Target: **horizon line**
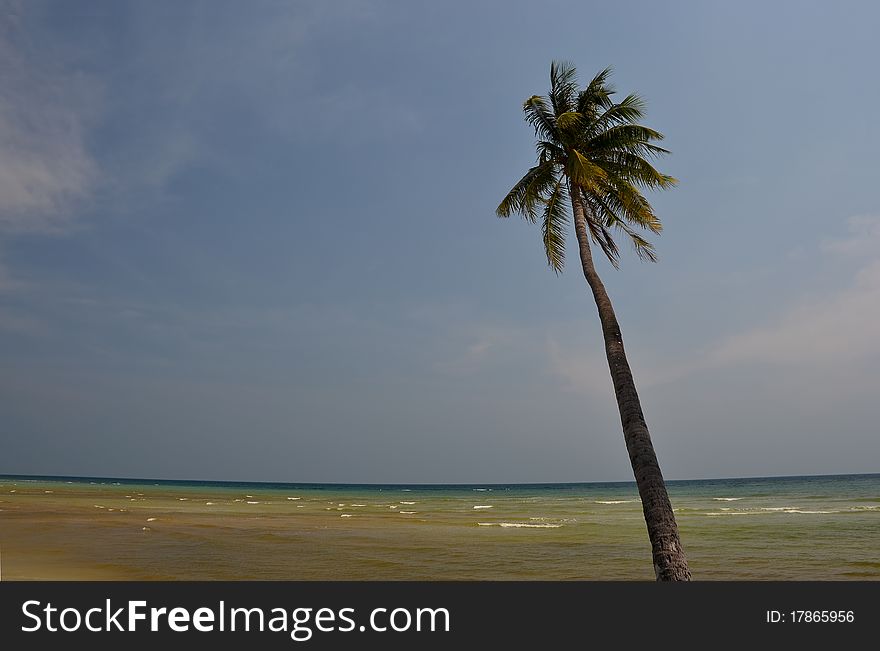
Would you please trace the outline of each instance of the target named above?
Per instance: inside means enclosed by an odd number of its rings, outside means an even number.
[[[12,479],[35,480],[41,479],[56,480],[96,480],[152,483],[156,482],[237,484],[246,485],[266,485],[353,486],[436,487],[509,486],[557,486],[587,484],[636,484],[635,480],[595,481],[523,482],[427,482],[423,483],[401,482],[328,482],[249,480],[190,479],[171,479],[136,477],[121,477],[78,475],[5,474],[0,472],[0,479]],[[863,472],[861,473],[836,473],[779,475],[732,477],[706,477],[687,479],[665,479],[666,483],[712,481],[785,479],[857,476],[878,476],[880,472]]]

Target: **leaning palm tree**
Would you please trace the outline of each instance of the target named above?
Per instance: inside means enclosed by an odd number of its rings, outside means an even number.
[[[657,171],[648,160],[668,152],[655,144],[663,135],[637,122],[643,117],[644,102],[634,94],[614,103],[613,91],[608,82],[610,69],[603,70],[584,88],[579,90],[573,66],[554,62],[551,66],[549,97],[533,96],[524,103],[525,118],[534,128],[537,140],[537,160],[497,207],[497,216],[506,217],[518,213],[531,222],[541,222],[544,249],[550,266],[558,273],[564,268],[566,234],[572,214],[582,270],[595,300],[603,332],[606,351],[627,448],[640,495],[652,549],[656,579],[664,581],[690,580],[690,573],[680,541],[677,526],[625,353],[621,332],[610,298],[595,268],[591,248],[595,244],[616,268],[620,259],[615,234],[629,240],[640,258],[656,261],[653,246],[638,231],[661,232],[661,223],[640,189],[661,189],[673,186],[676,180]]]

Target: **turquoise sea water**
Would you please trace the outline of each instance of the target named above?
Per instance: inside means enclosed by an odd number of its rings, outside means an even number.
[[[4,578],[266,579],[653,579],[650,550],[634,483],[418,486],[237,483],[0,476],[0,532]],[[668,488],[695,579],[880,579],[880,475],[830,476],[669,481]]]

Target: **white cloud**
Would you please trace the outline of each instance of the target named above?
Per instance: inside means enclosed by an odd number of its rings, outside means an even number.
[[[17,44],[19,20],[15,12],[7,11],[0,15],[0,58],[3,62],[2,82],[0,86],[0,229],[6,233],[42,233],[63,231],[71,228],[71,207],[89,197],[97,180],[97,167],[86,145],[87,123],[95,108],[96,86],[85,75],[68,73],[36,58]]]
[[[374,7],[352,2],[297,6],[275,5],[262,12],[241,12],[237,6],[189,5],[170,23],[167,12],[152,5],[133,5],[129,37],[138,56],[119,61],[115,74],[101,79],[109,85],[104,102],[103,87],[92,77],[70,67],[64,48],[89,47],[85,44],[57,44],[52,52],[36,46],[27,4],[0,1],[0,60],[4,61],[0,81],[0,232],[7,234],[60,233],[77,227],[76,210],[95,196],[99,183],[104,200],[117,198],[113,210],[123,212],[133,191],[161,192],[183,169],[203,163],[237,174],[241,159],[224,151],[206,115],[227,105],[282,138],[293,140],[320,140],[332,136],[358,142],[421,129],[420,116],[390,90],[345,77],[328,84],[323,69],[325,62],[312,53],[323,34],[344,29],[368,29],[383,25],[387,16]],[[138,122],[123,138],[101,152],[101,168],[89,148],[90,129],[99,116],[111,122],[121,116]]]
[[[690,351],[668,350],[654,344],[635,352],[628,346],[634,374],[639,387],[645,389],[662,385],[671,386],[695,376],[718,378],[727,376],[733,368],[774,367],[776,379],[785,378],[783,383],[816,393],[819,388],[826,394],[851,391],[854,384],[877,382],[870,360],[880,355],[880,235],[880,217],[860,216],[849,220],[849,236],[825,240],[819,246],[831,262],[857,263],[849,282],[836,290],[785,305],[765,317],[757,314],[752,327],[734,335],[717,339]],[[566,389],[585,395],[608,395],[611,385],[599,330],[585,322],[572,327],[556,327],[546,334],[546,358],[550,374],[558,378]],[[758,373],[763,391],[772,391],[766,384],[769,375]],[[781,385],[775,392],[779,397],[787,392]],[[623,323],[625,332],[641,333]]]
[[[851,236],[841,239],[828,239],[822,242],[822,251],[849,257],[862,257],[869,256],[880,257],[880,217],[867,215],[851,217],[848,221],[848,228]]]
[[[503,357],[515,354],[514,350],[521,349],[525,339],[525,333],[521,328],[491,324],[471,324],[466,326],[450,323],[446,335],[449,339],[449,347],[444,357],[433,365],[437,370],[456,375],[472,374]]]
[[[770,322],[725,340],[713,349],[705,361],[710,366],[754,362],[795,365],[812,364],[838,365],[880,354],[880,283],[880,217],[857,217],[848,221],[851,234],[848,238],[823,242],[822,249],[833,254],[859,259],[860,267],[849,285],[833,293],[788,306]]]

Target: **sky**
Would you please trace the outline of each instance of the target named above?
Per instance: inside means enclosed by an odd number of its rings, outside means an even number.
[[[650,198],[665,226],[654,265],[625,252],[620,270],[598,263],[617,310],[649,427],[667,479],[880,472],[880,203],[878,44],[879,5],[869,2],[543,2],[152,2],[0,2],[0,473],[299,482],[448,483],[613,481],[631,479],[594,305],[576,263],[557,276],[547,267],[537,226],[493,215],[498,202],[534,160],[534,133],[522,119],[522,101],[547,91],[550,61],[571,60],[583,81],[610,64],[620,96],[636,91],[647,100],[646,124],[664,133],[670,154],[658,165],[680,185]]]

